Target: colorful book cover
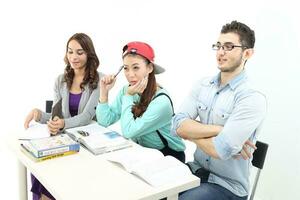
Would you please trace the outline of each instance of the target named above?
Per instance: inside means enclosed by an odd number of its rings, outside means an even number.
[[[80,147],[79,143],[71,139],[68,135],[64,134],[54,136],[45,138],[36,139],[32,139],[27,141],[23,141],[22,144],[23,146],[37,158],[40,158],[45,156],[57,154],[66,152],[71,151],[79,151]]]
[[[25,146],[21,144],[21,151],[31,159],[35,162],[39,162],[52,159],[65,156],[72,155],[76,153],[78,153],[78,151],[69,151],[65,152],[52,155],[50,155],[38,158],[36,157],[24,147]]]

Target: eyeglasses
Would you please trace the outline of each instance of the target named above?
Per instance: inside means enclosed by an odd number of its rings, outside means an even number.
[[[213,50],[220,50],[221,48],[225,51],[230,51],[236,47],[241,47],[239,48],[247,49],[248,47],[240,45],[235,45],[231,43],[226,43],[222,45],[219,43],[215,44],[213,44],[212,47]]]

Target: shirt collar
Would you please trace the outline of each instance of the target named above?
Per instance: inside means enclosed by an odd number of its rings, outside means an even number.
[[[245,80],[247,79],[246,71],[244,69],[242,72],[235,77],[227,84],[225,85],[229,85],[229,87],[233,90],[240,84]],[[219,73],[211,79],[210,84],[212,84],[219,85],[221,73]]]

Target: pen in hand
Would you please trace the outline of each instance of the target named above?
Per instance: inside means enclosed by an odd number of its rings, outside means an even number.
[[[57,134],[59,132],[52,132],[53,130],[53,128],[54,127],[50,128],[51,126],[49,128],[49,121],[48,124],[48,129],[50,130],[50,135],[53,136]],[[53,115],[50,121],[56,122],[57,121],[60,119],[59,117],[55,115],[54,117]],[[50,129],[51,129],[52,129],[51,131]]]

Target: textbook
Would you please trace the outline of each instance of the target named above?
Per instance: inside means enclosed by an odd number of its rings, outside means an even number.
[[[132,145],[132,144],[133,143],[126,139],[118,133],[116,132],[101,126],[96,123],[93,123],[86,126],[79,127],[68,129],[65,130],[68,135],[76,141],[86,148],[95,155],[103,154],[104,153],[118,150],[133,146]]]
[[[34,157],[39,158],[51,155],[53,155],[70,151],[79,151],[80,147],[79,143],[78,143],[71,139],[68,135],[64,134],[60,134],[58,135],[45,138],[34,139],[24,140],[21,142],[21,146],[22,146],[31,153]]]
[[[65,156],[70,155],[77,153],[79,152],[77,151],[69,151],[65,152],[52,155],[50,155],[38,158],[36,157],[30,152],[25,148],[23,144],[21,144],[21,151],[31,159],[35,162],[39,162],[52,159]]]
[[[123,151],[114,152],[107,156],[107,160],[122,166],[126,171],[135,175],[154,187],[158,187],[164,185],[170,184],[187,179],[187,177],[192,175],[192,174],[188,167],[180,161],[175,158],[171,156],[164,156],[159,150],[137,146],[137,147],[121,150]]]

